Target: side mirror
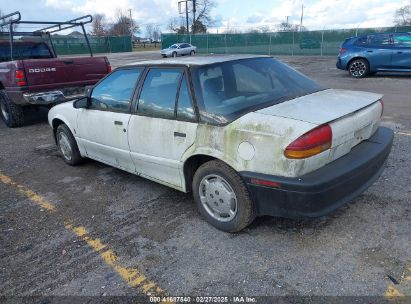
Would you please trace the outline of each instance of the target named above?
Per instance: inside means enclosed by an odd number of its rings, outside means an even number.
[[[90,97],[89,99],[89,97],[85,97],[81,98],[77,100],[73,103],[73,107],[77,109],[84,108],[85,110],[88,106]]]

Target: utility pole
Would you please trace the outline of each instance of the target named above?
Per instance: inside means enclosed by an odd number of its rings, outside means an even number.
[[[186,18],[186,27],[187,35],[189,35],[189,28],[188,13],[188,1],[185,1]]]
[[[131,41],[133,41],[133,36],[132,25],[133,27],[132,22],[132,9],[130,9],[132,8],[128,9],[129,13],[129,20],[130,24],[129,29],[131,37]]]
[[[193,34],[195,33],[195,29],[196,25],[195,26],[196,18],[196,0],[192,0],[193,4]]]
[[[303,3],[302,5],[301,15],[300,24],[300,33],[302,31],[303,21],[304,7]]]
[[[179,12],[181,14],[183,14],[181,7],[181,5],[184,1],[185,5],[185,9],[186,21],[186,31],[188,36],[189,34],[189,28],[188,11],[188,1],[194,1],[192,0],[183,0],[178,2]]]

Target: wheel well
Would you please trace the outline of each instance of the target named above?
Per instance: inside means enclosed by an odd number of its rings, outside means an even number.
[[[212,160],[216,160],[217,158],[206,155],[194,155],[189,158],[185,161],[183,170],[184,174],[185,181],[186,187],[186,191],[189,192],[191,191],[192,183],[193,178],[195,173],[200,166],[205,163]]]
[[[4,88],[3,84],[0,82],[0,90],[3,90]]]
[[[57,143],[56,134],[57,129],[59,125],[63,124],[65,123],[61,120],[56,118],[55,119],[54,118],[52,122],[53,132],[54,138],[56,143]]]
[[[356,60],[357,59],[361,59],[365,60],[368,64],[368,67],[370,67],[370,63],[369,63],[368,59],[367,59],[363,57],[358,56],[353,58],[348,62],[347,66],[347,70],[348,69],[352,61]]]

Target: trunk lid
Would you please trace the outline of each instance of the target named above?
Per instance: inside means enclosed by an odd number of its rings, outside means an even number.
[[[269,107],[256,111],[258,113],[295,119],[320,125],[337,119],[366,107],[380,99],[381,99],[382,95],[366,92],[331,89],[329,89],[300,97]]]
[[[382,111],[382,105],[379,101],[383,95],[365,92],[328,89],[288,101],[266,108],[256,111],[257,113],[288,118],[311,123],[316,125],[329,124],[332,130],[332,146],[328,153],[322,155],[327,163],[332,161],[350,152],[353,147],[372,136],[378,128]],[[290,143],[295,140],[291,139]]]
[[[29,59],[23,61],[25,73],[29,87],[32,92],[56,89],[67,87],[73,87],[90,85],[94,84],[108,72],[108,65],[105,57],[86,57],[82,58],[62,58],[40,59]]]

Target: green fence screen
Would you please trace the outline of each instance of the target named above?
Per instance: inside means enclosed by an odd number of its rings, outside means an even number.
[[[92,36],[88,36],[89,40],[93,53],[104,53],[127,52],[131,52],[132,50],[131,36],[106,36],[102,37]],[[58,55],[83,54],[89,53],[89,51],[86,40],[84,36],[76,36],[72,37],[62,36],[52,36],[53,45]]]
[[[199,53],[215,53],[220,54],[224,53],[228,54],[237,53],[262,54],[275,55],[337,55],[340,46],[344,40],[350,37],[383,32],[411,32],[411,27],[388,27],[384,28],[370,28],[314,31],[294,32],[251,33],[237,34],[198,34],[194,35],[162,34],[162,49],[171,45],[171,44],[185,42],[195,45]]]

